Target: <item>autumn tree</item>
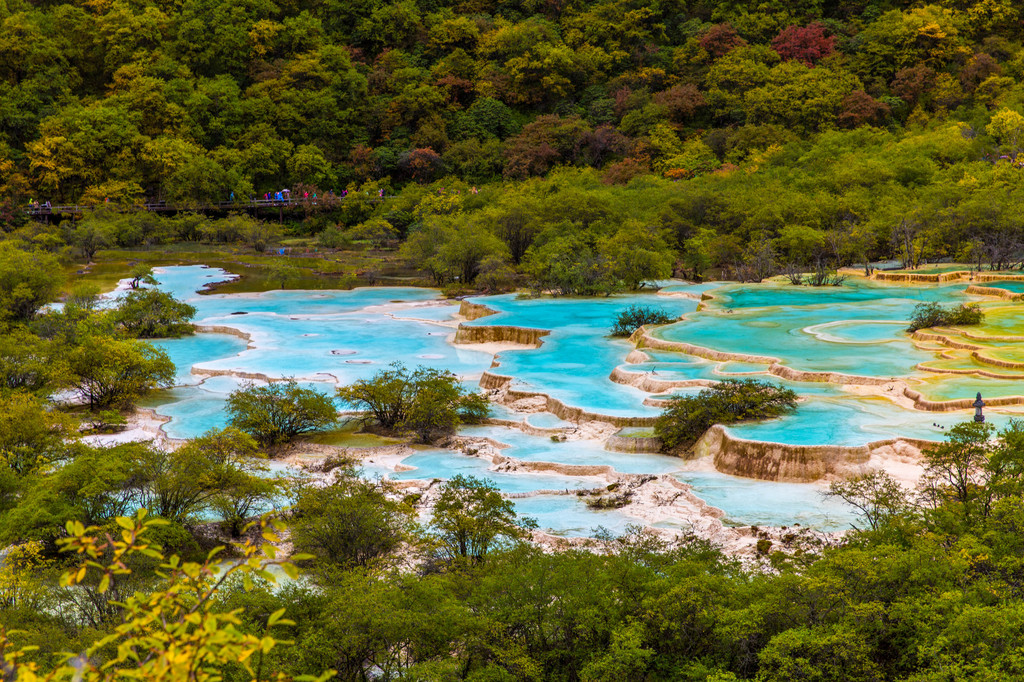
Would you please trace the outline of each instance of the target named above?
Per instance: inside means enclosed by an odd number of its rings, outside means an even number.
[[[821,24],[816,22],[803,27],[791,25],[782,30],[771,42],[771,46],[783,60],[796,60],[807,66],[811,66],[832,54],[835,48],[835,38],[826,34],[826,28]]]
[[[699,42],[701,48],[705,50],[712,58],[718,58],[724,56],[732,50],[746,44],[745,40],[738,34],[733,26],[727,23],[713,25],[701,35]]]

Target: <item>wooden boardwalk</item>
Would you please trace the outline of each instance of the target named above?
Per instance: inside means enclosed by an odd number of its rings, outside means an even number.
[[[286,200],[260,199],[217,202],[198,205],[178,205],[165,202],[152,202],[128,205],[109,203],[82,205],[55,205],[51,206],[37,205],[30,206],[24,209],[27,214],[41,217],[48,216],[73,215],[103,209],[121,213],[137,211],[162,212],[202,211],[227,211],[236,210],[245,211],[262,208],[293,209],[310,209],[331,208],[341,202],[347,201],[349,197],[329,196],[315,200],[303,198]],[[365,200],[371,202],[380,202],[394,197],[366,196]]]

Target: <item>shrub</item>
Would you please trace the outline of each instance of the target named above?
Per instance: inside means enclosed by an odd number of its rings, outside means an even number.
[[[437,436],[452,433],[461,423],[478,423],[489,415],[490,405],[486,397],[478,393],[466,390],[452,372],[421,367],[411,372],[401,363],[394,363],[390,369],[379,372],[367,380],[361,380],[337,390],[340,398],[368,412],[370,417],[385,429],[412,431],[421,441],[426,442]]]
[[[482,561],[490,550],[526,536],[525,529],[536,528],[535,520],[517,517],[513,503],[503,498],[493,482],[459,474],[444,484],[434,508],[431,526],[437,541],[437,550],[442,559]]]
[[[301,387],[293,380],[275,383],[264,386],[249,385],[231,393],[226,403],[231,425],[247,433],[263,445],[273,445],[286,442],[299,435],[326,429],[337,422],[337,413],[331,398],[322,392]]]
[[[175,374],[175,367],[164,351],[157,349],[142,341],[97,335],[87,337],[67,354],[67,358],[74,388],[91,409],[130,409],[143,396],[155,388],[172,386]]]
[[[680,395],[670,398],[667,406],[655,425],[655,434],[662,439],[665,449],[671,451],[691,447],[707,429],[716,424],[727,424],[742,421],[777,417],[795,408],[798,395],[793,391],[765,381],[749,380],[725,380],[714,386],[701,391],[695,396]]]
[[[329,226],[317,235],[317,245],[322,248],[331,249],[349,248],[352,243],[350,238],[341,230],[334,226]]]
[[[411,530],[411,507],[389,499],[380,485],[354,477],[343,476],[334,484],[326,487],[306,486],[299,489],[293,511],[294,516],[291,526],[293,544],[297,551],[308,553],[326,562],[345,567],[368,566],[395,552],[408,537]]]
[[[127,335],[139,338],[156,338],[179,337],[193,334],[194,330],[190,322],[196,313],[196,309],[190,305],[176,300],[171,294],[153,289],[140,289],[129,292],[121,301],[113,316],[116,323]]]
[[[629,337],[642,326],[650,324],[665,324],[673,321],[672,317],[662,309],[641,305],[631,305],[618,314],[615,324],[611,330],[611,335],[618,337]]]
[[[983,321],[985,315],[977,304],[962,304],[945,308],[936,302],[918,304],[915,308],[907,331],[912,332],[922,329],[940,326],[954,326],[977,325]]]
[[[63,271],[57,258],[50,253],[25,251],[16,247],[13,242],[5,242],[0,247],[0,317],[13,320],[28,320],[43,306],[55,298],[63,282]]]
[[[602,495],[598,495],[590,496],[585,498],[585,503],[588,508],[597,510],[610,509],[618,509],[628,505],[632,500],[632,493],[627,492],[622,494]]]

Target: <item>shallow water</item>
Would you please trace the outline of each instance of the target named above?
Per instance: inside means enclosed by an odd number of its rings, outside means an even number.
[[[827,487],[816,484],[774,483],[767,485],[760,481],[736,477],[713,472],[688,472],[675,475],[678,479],[693,486],[694,493],[710,504],[726,512],[723,521],[730,525],[788,526],[796,525],[807,526],[826,531],[847,529],[856,520],[849,506],[833,498],[826,498],[823,494]]]
[[[153,345],[165,351],[176,366],[175,385],[198,384],[202,378],[191,373],[191,367],[207,362],[236,357],[247,349],[247,341],[234,335],[210,333],[175,339],[165,339],[153,341]]]
[[[932,440],[942,440],[945,429],[966,419],[964,414],[894,409],[892,403],[882,398],[862,398],[851,397],[813,399],[799,404],[795,412],[779,419],[728,426],[729,432],[738,437],[750,440],[781,442],[796,445],[813,445],[830,444],[846,446],[856,446],[875,441],[910,436]],[[998,425],[1006,422],[1007,416],[990,413],[989,421]]]
[[[463,428],[460,432],[469,436],[486,437],[510,446],[501,450],[502,455],[521,460],[551,462],[570,465],[606,465],[621,473],[646,474],[657,474],[674,472],[682,468],[682,462],[678,458],[661,455],[622,453],[608,451],[598,442],[584,440],[556,441],[547,436],[538,436],[527,434],[515,429],[497,426],[475,426]]]
[[[916,349],[904,330],[916,304],[924,300],[942,300],[961,297],[960,291],[951,287],[924,289],[869,288],[847,292],[833,288],[812,292],[772,287],[764,291],[733,290],[729,300],[724,300],[716,307],[692,316],[688,320],[656,330],[655,335],[668,341],[681,342],[732,353],[773,357],[791,368],[807,371],[829,371],[859,376],[896,377],[911,374],[917,364],[933,358],[934,354]],[[857,346],[870,346],[870,353]]]
[[[795,412],[780,419],[732,426],[729,431],[742,438],[806,445],[857,445],[897,435],[940,440],[948,427],[967,418],[967,413],[934,413],[900,408],[886,399],[853,395],[829,383],[788,382],[767,374],[767,365],[742,361],[712,361],[669,351],[648,351],[649,363],[623,364],[631,345],[606,335],[618,312],[631,304],[649,304],[688,319],[656,330],[659,337],[729,352],[771,356],[796,369],[881,377],[903,377],[930,399],[1023,394],[1020,381],[964,375],[936,375],[916,369],[917,363],[955,367],[982,366],[966,353],[941,361],[933,351],[915,348],[904,330],[915,305],[923,301],[966,301],[962,285],[895,286],[852,280],[844,286],[819,289],[775,285],[669,284],[668,290],[692,294],[695,298],[644,294],[593,299],[522,298],[512,295],[473,298],[499,312],[467,324],[524,326],[552,330],[539,348],[501,352],[494,373],[512,376],[514,388],[546,393],[573,407],[608,415],[655,416],[661,409],[642,404],[651,394],[609,380],[615,367],[665,380],[720,379],[736,373],[792,387],[803,397]],[[202,285],[231,278],[219,269],[188,266],[157,269],[158,286],[197,307],[198,324],[231,327],[247,335],[249,340],[226,334],[207,334],[157,342],[177,364],[176,388],[156,393],[146,404],[172,420],[164,427],[170,437],[191,437],[226,424],[226,397],[246,381],[228,376],[203,377],[203,372],[242,371],[274,378],[294,377],[324,391],[372,375],[395,361],[453,371],[471,387],[491,364],[492,355],[451,345],[457,304],[440,299],[435,290],[403,287],[364,288],[345,291],[272,291],[261,294],[197,295]],[[557,442],[504,427],[464,428],[466,435],[486,436],[508,444],[505,455],[523,460],[610,466],[623,473],[672,473],[693,484],[698,495],[725,511],[730,522],[770,524],[805,523],[824,528],[849,522],[840,509],[819,499],[816,486],[798,487],[681,471],[680,460],[656,455],[612,453],[591,441]],[[444,478],[460,472],[491,478],[506,492],[577,488],[587,479],[551,474],[496,474],[484,460],[440,451],[423,451],[406,462],[417,470],[396,475],[401,478]],[[541,520],[541,526],[568,533],[587,532],[597,524],[622,529],[629,519],[618,512],[593,512],[575,497],[543,496],[515,502]],[[1016,305],[990,306],[983,334],[1024,334]],[[496,405],[493,416],[543,427],[571,428],[575,426],[548,413],[524,415]],[[1024,356],[1016,342],[982,342],[988,354],[1015,360]],[[1009,409],[988,416],[997,426],[1023,410]],[[698,313],[696,297],[707,290],[715,297]],[[702,388],[689,386],[672,393],[694,395]]]
[[[998,281],[993,281],[979,282],[978,285],[984,287],[999,288],[1016,293],[1024,293],[1024,281],[1020,280],[1002,280]]]
[[[633,304],[655,305],[674,317],[694,311],[698,302],[690,299],[652,295],[627,295],[596,299],[558,298],[524,298],[509,294],[471,299],[500,312],[468,323],[475,326],[508,325],[552,330],[538,349],[506,351],[499,354],[500,367],[494,372],[514,376],[516,388],[544,392],[568,404],[601,414],[620,416],[655,416],[659,410],[642,404],[646,394],[634,388],[615,384],[608,378],[613,368],[621,363],[632,347],[624,340],[606,336],[620,311]],[[690,285],[688,291],[699,293],[713,285]]]

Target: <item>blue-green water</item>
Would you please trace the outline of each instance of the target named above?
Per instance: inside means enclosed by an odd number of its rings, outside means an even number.
[[[816,484],[774,483],[767,485],[763,482],[710,472],[686,472],[675,475],[678,479],[693,486],[695,494],[713,506],[726,511],[725,522],[740,525],[783,526],[801,525],[827,531],[846,529],[856,521],[848,506],[834,498],[830,499],[824,496],[824,487]]]
[[[1016,293],[1024,293],[1024,281],[1018,280],[1003,280],[999,281],[993,281],[979,282],[978,285],[985,287],[999,288]]]
[[[661,410],[642,404],[650,394],[609,380],[615,367],[665,380],[720,379],[737,373],[793,387],[803,398],[794,413],[778,420],[732,426],[731,432],[742,438],[805,445],[855,445],[895,436],[941,439],[947,427],[966,418],[964,413],[934,413],[905,409],[886,399],[853,395],[832,384],[783,381],[765,373],[768,365],[739,361],[719,362],[668,351],[648,351],[650,363],[622,364],[631,347],[626,341],[606,336],[617,314],[631,304],[649,304],[688,319],[657,329],[656,336],[724,351],[773,357],[796,369],[888,378],[903,377],[931,398],[971,397],[978,390],[995,394],[1024,393],[1016,381],[924,374],[914,367],[937,356],[914,347],[904,330],[914,306],[923,301],[963,301],[963,286],[885,286],[853,279],[847,286],[818,289],[772,285],[671,284],[670,289],[696,296],[711,290],[716,298],[698,313],[696,299],[645,294],[592,299],[524,298],[512,295],[473,298],[499,312],[468,325],[511,325],[551,330],[539,348],[500,352],[495,372],[513,377],[514,388],[546,393],[573,407],[607,415],[654,416]],[[250,338],[213,333],[157,342],[177,364],[176,387],[156,395],[147,403],[172,420],[164,428],[171,437],[191,437],[226,423],[225,400],[245,381],[228,376],[203,377],[203,372],[243,371],[273,378],[292,377],[325,391],[371,375],[395,361],[450,370],[474,386],[480,374],[491,367],[492,355],[450,344],[457,306],[428,289],[392,287],[331,291],[275,291],[258,294],[197,296],[202,285],[230,277],[218,269],[191,266],[163,268],[156,272],[160,287],[197,307],[198,324],[232,327]],[[789,487],[710,474],[679,473],[680,460],[654,455],[611,453],[592,441],[559,442],[501,427],[464,428],[466,435],[486,436],[510,445],[502,453],[516,459],[583,465],[603,464],[623,473],[674,473],[693,484],[700,495],[737,523],[787,524],[806,521],[820,527],[849,520],[817,496],[818,487]],[[588,484],[585,478],[548,474],[497,474],[482,460],[442,451],[425,451],[408,458],[416,470],[395,475],[399,478],[444,478],[459,472],[491,477],[507,492],[576,488]],[[619,528],[627,518],[616,512],[593,512],[572,496],[543,496],[517,501],[517,505],[534,511],[542,526],[573,534],[597,525]],[[526,416],[530,425],[572,429],[572,424],[544,412]],[[498,405],[493,416],[521,421],[523,416]],[[1001,425],[1008,415],[990,412],[989,420]],[[1013,329],[1016,321],[1003,315],[1000,328]],[[674,392],[693,395],[702,389],[691,386]]]
[[[915,305],[924,301],[963,300],[962,287],[908,287],[900,288],[873,286],[830,287],[818,290],[802,287],[767,286],[763,287],[727,287],[715,306],[687,320],[656,330],[655,337],[733,353],[773,357],[791,368],[807,371],[830,371],[853,375],[890,378],[910,375],[917,364],[933,358],[935,354],[915,349],[904,330]],[[870,352],[855,347],[871,345]]]
[[[607,336],[617,314],[632,304],[655,305],[674,317],[696,310],[697,301],[683,298],[648,295],[617,296],[597,299],[562,298],[525,298],[510,294],[471,299],[500,312],[468,323],[477,326],[508,325],[552,330],[539,349],[507,351],[500,353],[500,367],[493,371],[515,377],[517,388],[546,393],[570,405],[582,407],[595,413],[624,416],[653,416],[659,411],[642,404],[646,394],[633,388],[614,384],[608,378],[613,368],[620,364],[631,348],[625,340],[612,339]],[[691,286],[692,292],[699,292],[713,285]]]

